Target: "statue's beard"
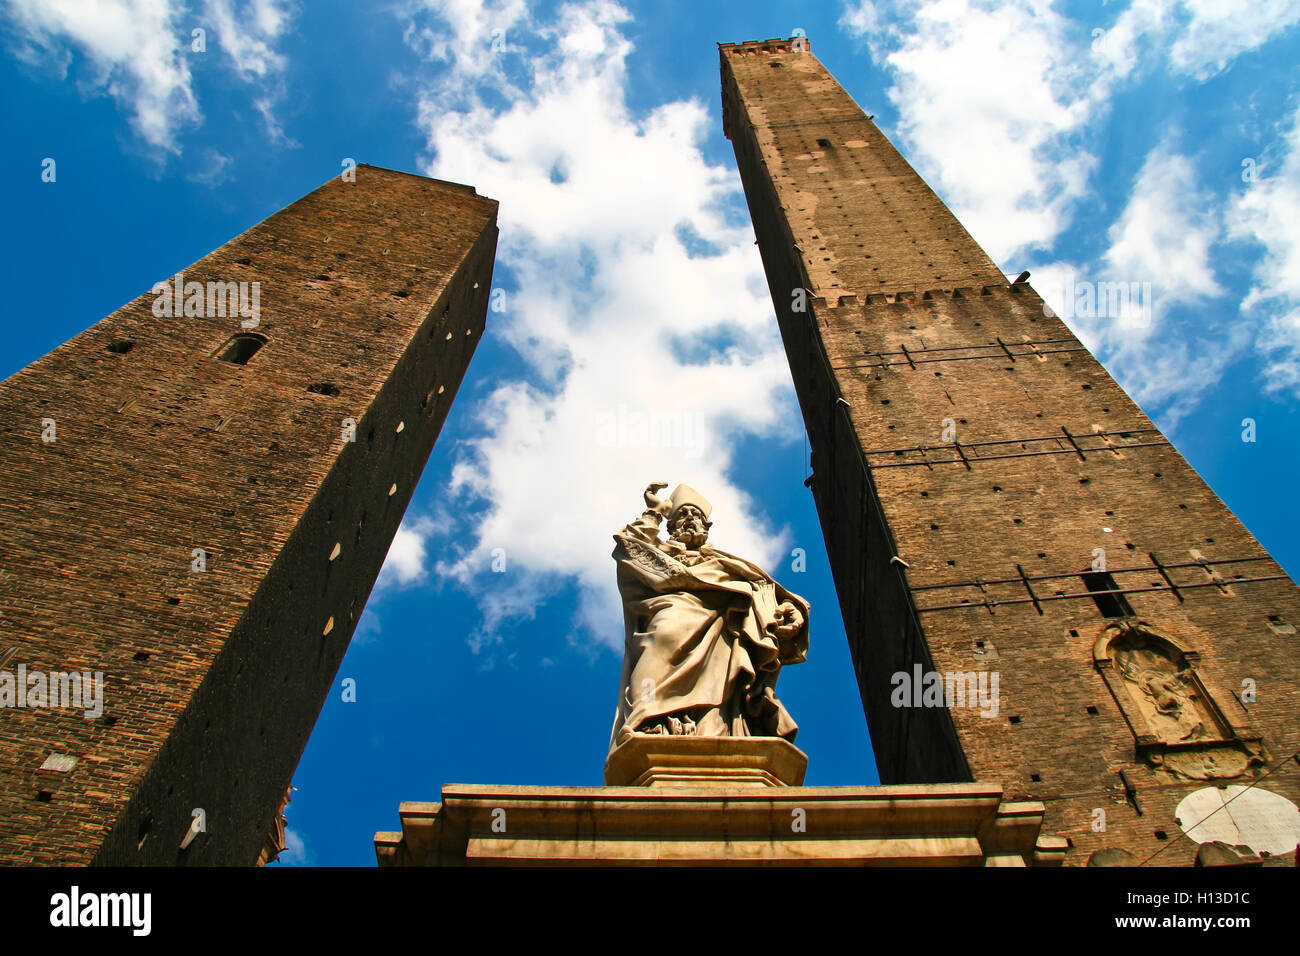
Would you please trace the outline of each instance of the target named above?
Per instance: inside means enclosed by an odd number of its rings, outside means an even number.
[[[707,531],[699,528],[683,525],[672,532],[672,538],[692,550],[696,550],[704,545],[707,540]]]

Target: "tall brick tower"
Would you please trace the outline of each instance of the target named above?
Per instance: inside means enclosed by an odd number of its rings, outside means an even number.
[[[1191,863],[1198,850],[1182,831],[1214,813],[1193,835],[1284,853],[1300,795],[1300,767],[1285,758],[1300,749],[1300,591],[1023,278],[1010,282],[800,40],[720,45],[725,134],[732,140],[812,450],[811,486],[822,523],[882,783],[986,780],[1003,784],[1008,799],[1042,800],[1048,808],[1043,830],[1071,840],[1067,862]],[[971,699],[986,688],[1000,688],[993,705]]]
[[[362,165],[278,212],[0,384],[0,860],[6,863],[250,865],[256,861],[385,556],[483,329],[495,250],[497,204],[467,187]]]

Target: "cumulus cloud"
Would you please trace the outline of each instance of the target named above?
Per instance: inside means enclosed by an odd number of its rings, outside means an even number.
[[[859,2],[846,4],[838,24],[845,32],[855,36],[871,36],[879,29],[879,17],[874,3],[870,0],[859,0]]]
[[[1248,330],[1227,318],[1205,320],[1203,305],[1225,294],[1214,273],[1212,249],[1222,237],[1221,220],[1212,198],[1200,184],[1192,161],[1177,151],[1171,135],[1149,152],[1134,183],[1123,211],[1108,231],[1109,246],[1097,262],[1085,268],[1061,263],[1035,269],[1034,284],[1047,303],[1060,314],[1141,405],[1166,407],[1165,421],[1170,428],[1194,407],[1203,391],[1213,386],[1249,344]],[[1197,309],[1198,322],[1190,322],[1180,309]]]
[[[884,0],[874,3],[856,0],[845,5],[839,28],[862,41],[889,76],[887,94],[900,113],[898,136],[909,159],[933,183],[967,227],[1009,272],[1039,258],[1050,264],[1033,266],[1035,286],[1140,402],[1161,407],[1171,428],[1255,341],[1266,356],[1265,374],[1270,388],[1300,387],[1295,358],[1300,339],[1300,297],[1290,280],[1300,259],[1294,223],[1300,216],[1296,161],[1288,158],[1272,179],[1258,182],[1231,205],[1228,233],[1223,228],[1224,201],[1199,185],[1194,157],[1180,154],[1170,136],[1150,150],[1118,218],[1109,223],[1107,250],[1085,262],[1059,261],[1058,241],[1083,209],[1091,221],[1104,213],[1089,146],[1117,93],[1155,69],[1205,83],[1243,56],[1297,28],[1300,0],[1266,0],[1246,5],[1225,0],[1138,0],[1098,12],[1100,27],[1066,18],[1051,0]],[[1267,250],[1242,309],[1252,322],[1230,321],[1208,305],[1227,296],[1214,273],[1212,247],[1228,238],[1255,240]]]
[[[1300,0],[1254,0],[1244,3],[1233,0],[1184,0],[1181,4],[1187,16],[1184,26],[1173,41],[1170,51],[1170,60],[1175,67],[1200,79],[1205,79],[1223,70],[1238,56],[1261,46],[1300,21]]]
[[[1232,0],[1135,0],[1120,11],[1109,29],[1097,29],[1092,48],[1102,68],[1102,77],[1109,80],[1123,79],[1135,72],[1141,60],[1167,65],[1169,69],[1204,81],[1224,70],[1238,57],[1262,46],[1300,22],[1300,0],[1261,0],[1243,3]]]
[[[1136,74],[1142,61],[1152,62],[1151,54],[1160,50],[1173,26],[1175,0],[1135,0],[1122,9],[1108,28],[1093,27],[1090,49],[1096,70],[1092,90],[1095,99],[1104,100],[1116,85]]]
[[[1049,246],[1069,221],[1070,206],[1087,190],[1087,177],[1096,160],[1076,141],[1094,109],[1081,56],[1070,34],[1070,23],[1045,0],[1017,0],[997,6],[975,0],[925,0],[888,5],[893,16],[886,18],[870,3],[848,7],[840,22],[844,29],[867,40],[877,61],[889,70],[893,81],[887,93],[900,115],[898,134],[910,158],[992,256],[1006,268],[1029,248]]]
[[[432,522],[427,518],[408,515],[397,530],[389,548],[376,585],[377,590],[407,586],[423,581],[426,571],[426,541],[432,529]]]
[[[276,862],[286,866],[316,866],[315,852],[311,851],[300,832],[290,827],[285,828],[285,848],[279,855]]]
[[[1265,363],[1266,386],[1271,390],[1289,389],[1300,398],[1300,111],[1299,107],[1281,132],[1283,156],[1274,163],[1258,166],[1245,189],[1231,203],[1227,214],[1228,234],[1235,239],[1254,242],[1263,248],[1263,254],[1255,264],[1252,289],[1242,303],[1242,315],[1262,323],[1257,343]]]
[[[1290,30],[1300,18],[1300,0],[1262,0],[1246,4],[1230,0],[1134,0],[1118,12],[1109,26],[1091,28],[1060,13],[1054,0],[887,0],[846,2],[838,26],[863,41],[891,77],[887,95],[901,115],[897,132],[911,160],[1004,269],[1015,271],[1024,256],[1051,248],[1088,192],[1096,160],[1088,149],[1087,129],[1107,113],[1116,88],[1157,64],[1202,81],[1225,69],[1232,61]]]
[[[181,0],[9,0],[5,10],[15,29],[19,56],[29,63],[51,66],[66,77],[75,51],[87,59],[91,75],[77,78],[88,92],[108,93],[129,116],[130,127],[146,144],[178,155],[181,151],[179,139],[184,130],[203,123],[188,58],[208,54],[193,49],[193,29],[212,30],[216,35],[202,41],[216,45],[241,79],[260,88],[254,106],[264,118],[271,138],[285,141],[271,108],[281,94],[286,60],[273,46],[285,32],[293,14],[289,0],[206,0],[201,10],[189,10]]]
[[[441,62],[452,66],[422,92],[418,115],[432,152],[428,174],[473,185],[501,202],[497,285],[506,289],[505,312],[489,314],[489,332],[510,344],[527,365],[527,373],[474,399],[479,431],[453,470],[452,493],[476,506],[468,535],[450,538],[438,569],[478,595],[485,615],[484,642],[501,622],[526,618],[561,583],[578,585],[577,625],[611,644],[621,642],[621,617],[614,585],[610,535],[642,511],[641,494],[649,480],[690,483],[714,501],[715,543],[760,562],[774,562],[785,543],[733,480],[736,442],[760,434],[777,444],[797,437],[788,372],[735,172],[706,163],[699,145],[710,129],[707,109],[697,100],[668,102],[637,116],[626,105],[627,13],[616,4],[597,0],[562,7],[551,21],[507,27],[511,49],[492,51],[493,11],[471,18],[460,4],[447,4],[440,22],[407,28],[408,37],[461,28]],[[476,43],[507,62],[485,70]],[[493,8],[507,19],[516,8],[508,3]],[[511,70],[527,73],[517,84]]]
[[[275,103],[283,96],[287,57],[275,49],[276,44],[286,32],[294,15],[294,8],[288,0],[248,0],[241,4],[234,0],[207,0],[204,10],[205,22],[211,23],[220,52],[229,60],[240,79],[259,87],[262,92],[252,104],[261,117],[271,141],[286,145],[298,145],[287,138],[274,114]]]
[[[274,44],[286,30],[292,15],[292,7],[282,0],[250,0],[240,5],[235,0],[208,0],[205,9],[206,16],[213,22],[222,52],[230,59],[239,75],[246,80],[262,79],[285,70],[286,62],[284,55],[275,51]]]
[[[491,76],[491,86],[513,93],[518,92],[506,82],[502,70],[507,61],[505,54],[521,52],[522,47],[510,41],[513,34],[533,34],[525,0],[414,0],[404,12],[408,19],[404,34],[406,43],[427,59],[439,62],[448,68],[439,81],[439,94],[461,97],[470,95],[479,81]]]
[[[1123,212],[1108,234],[1111,244],[1104,257],[1111,273],[1161,282],[1160,296],[1166,307],[1221,293],[1210,262],[1210,247],[1219,232],[1211,197],[1199,186],[1193,163],[1165,140],[1148,154]]]
[[[87,58],[92,68],[91,86],[109,93],[130,115],[131,127],[147,144],[179,154],[178,130],[202,121],[182,43],[190,35],[181,22],[182,5],[161,0],[9,0],[7,10],[24,44],[19,54],[30,62],[54,63],[65,76],[74,48]]]

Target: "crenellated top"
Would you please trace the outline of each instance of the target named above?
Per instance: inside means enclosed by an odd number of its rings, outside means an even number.
[[[870,293],[863,297],[856,294],[843,294],[831,297],[809,294],[808,301],[816,308],[834,308],[855,307],[859,305],[896,304],[926,300],[981,297],[986,296],[1019,296],[1032,288],[1026,283],[1009,283],[1005,285],[987,285],[980,287],[963,286],[951,289],[937,288],[918,292],[914,290],[901,290],[890,293]]]
[[[788,39],[775,38],[761,41],[754,40],[744,41],[740,43],[718,43],[720,54],[735,56],[750,54],[766,53],[771,54],[778,53],[811,52],[810,40],[805,36],[795,36]]]
[[[790,39],[719,45],[724,134],[735,143],[739,166],[752,204],[754,189],[772,190],[799,256],[806,287],[820,294],[888,294],[900,289],[925,289],[1002,284],[1002,271],[953,216],[950,210],[808,48],[805,36]]]

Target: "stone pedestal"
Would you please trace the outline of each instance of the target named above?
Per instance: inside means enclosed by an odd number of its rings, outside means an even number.
[[[605,767],[605,783],[609,786],[706,786],[711,785],[777,787],[797,786],[803,783],[808,757],[785,739],[770,737],[717,737],[633,735],[610,752]]]
[[[376,853],[380,866],[477,865],[685,865],[764,864],[1023,866],[1061,864],[1067,841],[1039,835],[1045,808],[1040,802],[1004,802],[1000,786],[980,783],[869,787],[802,787],[806,757],[791,744],[775,738],[716,738],[636,736],[611,752],[606,768],[607,781],[634,784],[597,787],[443,786],[442,803],[402,803],[400,832],[375,834]]]

